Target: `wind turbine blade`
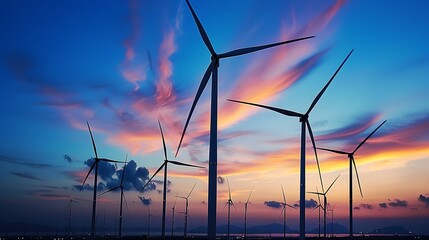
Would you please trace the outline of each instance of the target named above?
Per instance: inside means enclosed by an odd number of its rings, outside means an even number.
[[[119,163],[123,163],[125,162],[114,160],[113,160],[105,158],[100,158],[97,160],[106,162]]]
[[[296,39],[279,42],[271,44],[269,44],[258,46],[251,47],[238,49],[221,54],[218,55],[219,58],[225,58],[237,56],[246,54],[254,52],[273,47],[281,45],[299,41],[307,39],[313,38],[316,36],[308,36],[310,37],[305,37]]]
[[[195,165],[187,164],[176,161],[173,161],[167,160],[167,162],[177,165],[192,167],[197,168],[206,168],[204,167],[203,167]]]
[[[284,204],[287,206],[291,208],[296,209],[295,207],[288,204]]]
[[[84,180],[80,189],[81,192],[87,179],[89,175],[94,168],[96,163],[96,159],[94,159],[94,161]]]
[[[380,127],[388,120],[386,120],[382,122],[377,128],[372,131],[374,132],[370,132],[372,133],[366,137],[358,146],[353,152],[353,154],[369,139]]]
[[[231,196],[230,185],[228,179],[229,178],[226,178],[228,187],[229,200],[231,200]]]
[[[88,121],[87,122],[87,126],[90,134],[93,147],[96,158],[98,159],[98,156],[96,147],[92,132]]]
[[[252,189],[250,193],[249,192],[249,196],[246,202],[246,204],[249,203],[250,198],[254,188],[254,186],[252,186]]]
[[[159,118],[158,120],[159,127],[161,134],[162,138],[163,148],[164,152],[165,160],[167,160],[167,153],[165,141],[161,125]]]
[[[319,205],[315,207],[310,211],[310,213],[319,208],[321,206]]]
[[[120,186],[113,188],[106,191],[98,195],[99,196],[101,196],[109,192],[111,192],[115,190],[120,188]]]
[[[195,187],[197,182],[195,182],[191,190],[187,196],[186,198],[190,198],[189,197],[193,191]]]
[[[204,29],[196,14],[191,5],[189,1],[190,0],[186,0],[187,4],[190,9],[193,16],[195,22],[198,28],[200,34],[205,44],[210,52],[212,56],[216,56],[216,54],[210,41],[207,34]]]
[[[282,191],[284,202],[285,206],[286,204],[286,199],[284,191],[282,184],[281,186]]]
[[[312,129],[311,128],[310,124],[308,120],[308,118],[306,121],[308,130],[313,147],[314,152],[316,160],[319,176],[322,188],[322,192],[324,192],[324,187],[321,173],[320,166],[317,153],[315,141]]]
[[[182,133],[180,141],[176,152],[175,157],[177,157],[179,151],[185,134],[191,117],[193,113],[197,103],[203,91],[207,84],[213,69],[215,63],[212,61],[208,67],[204,75],[200,84],[196,95],[193,102],[188,116],[186,121],[184,129]]]
[[[355,157],[352,157],[352,161],[354,166],[355,171],[358,182],[359,189],[360,191],[361,197],[363,197],[362,189],[361,187],[360,180],[357,169],[356,164],[354,158]]]
[[[324,193],[314,192],[310,192],[312,191],[308,192],[307,193],[319,195],[324,195]]]
[[[124,165],[121,179],[120,186],[124,185],[123,184],[124,174],[125,176],[125,170],[127,162],[127,156],[126,154],[126,159]]]
[[[234,207],[235,211],[236,213],[237,211],[236,206],[235,205],[231,199],[231,205]]]
[[[141,191],[140,191],[141,193],[144,189],[156,175],[159,171],[161,171],[165,164],[165,162],[164,162],[153,175],[146,183],[143,187]],[[164,184],[166,184],[165,182]]]
[[[173,207],[174,208],[175,208],[177,201],[177,199],[178,195],[177,197],[178,193],[178,189],[175,197],[175,201]]]
[[[340,176],[342,174],[339,174],[336,178],[331,184],[327,190],[326,190],[325,194],[329,193],[328,192],[336,181]]]
[[[333,152],[339,154],[341,154],[348,155],[349,153],[337,150],[330,149],[324,148],[316,147],[317,149],[326,151]]]
[[[264,108],[280,113],[284,115],[296,117],[304,117],[304,115],[299,113],[283,109],[273,107],[269,106],[252,103],[248,102],[240,101],[235,100],[227,99],[229,101],[239,103],[246,104],[259,107]]]
[[[129,208],[127,202],[127,201],[123,192],[123,190],[121,190],[121,197],[123,197],[127,210],[127,212],[129,212]]]
[[[354,50],[354,49],[350,51],[350,52],[344,60],[339,67],[335,72],[331,78],[325,85],[313,101],[306,113],[306,115],[308,115],[317,103],[330,84],[340,70],[343,66],[347,60]]]
[[[320,205],[321,204],[320,195],[319,194],[317,195],[318,199],[318,204]],[[318,191],[317,186],[316,188],[317,193]]]

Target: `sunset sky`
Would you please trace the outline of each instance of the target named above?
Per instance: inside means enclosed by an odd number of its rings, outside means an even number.
[[[232,212],[232,224],[242,228],[244,203],[253,187],[248,213],[250,226],[282,222],[281,209],[271,202],[282,202],[281,185],[285,190],[288,205],[299,204],[299,188],[300,119],[249,106],[225,101],[234,99],[265,104],[304,113],[317,94],[351,50],[355,50],[311,113],[310,119],[317,146],[351,152],[381,121],[388,120],[355,155],[363,192],[362,199],[354,177],[355,232],[360,232],[388,226],[401,226],[414,232],[428,234],[429,208],[429,32],[427,28],[429,1],[330,1],[295,1],[273,0],[202,1],[192,0],[192,4],[217,52],[222,53],[235,49],[313,35],[314,38],[242,56],[221,60],[219,70],[218,225],[226,224],[227,177],[231,185],[232,197],[237,210]],[[137,1],[0,1],[0,109],[2,113],[0,120],[0,224],[20,222],[65,227],[68,223],[69,194],[79,201],[73,204],[73,226],[90,229],[93,174],[81,193],[79,189],[94,156],[86,121],[91,124],[100,157],[124,161],[126,154],[131,161],[125,172],[125,192],[129,210],[124,212],[124,227],[146,227],[148,205],[155,218],[151,221],[154,227],[161,226],[162,174],[155,178],[154,187],[140,194],[141,187],[163,162],[162,144],[157,119],[162,123],[170,159],[208,167],[210,88],[206,89],[193,115],[178,157],[173,159],[185,121],[203,74],[210,62],[210,54],[203,42],[185,0]],[[190,198],[189,228],[207,224],[207,168],[202,170],[170,165],[167,201],[167,226],[176,195],[187,195],[196,182],[196,187]],[[335,206],[335,221],[348,228],[348,156],[318,151],[325,188],[341,173],[328,195],[328,201]],[[119,191],[99,197],[97,225],[101,224],[104,212],[109,225],[114,225],[119,213]],[[117,186],[123,165],[101,164],[99,172],[100,192]],[[320,186],[314,154],[307,140],[307,191],[316,191]],[[316,228],[317,211],[309,212],[317,196],[308,193],[307,230]],[[299,229],[299,210],[287,211],[289,228]],[[184,212],[184,199],[177,199],[176,212]],[[183,214],[177,213],[176,226],[182,226]],[[138,196],[147,200],[145,205]]]

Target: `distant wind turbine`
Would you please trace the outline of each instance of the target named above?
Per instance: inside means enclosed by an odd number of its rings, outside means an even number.
[[[248,205],[250,202],[250,198],[252,194],[253,190],[253,186],[252,189],[250,192],[247,200],[244,204],[244,238],[248,237],[247,236],[247,213]]]
[[[184,230],[184,236],[185,238],[187,237],[187,233],[188,217],[188,201],[190,196],[194,189],[196,185],[196,181],[195,183],[188,195],[186,197],[182,196],[177,196],[177,197],[185,199],[185,213]]]
[[[104,158],[99,158],[98,156],[96,147],[89,123],[87,121],[87,126],[90,134],[93,147],[93,148],[95,155],[94,161],[89,170],[84,180],[80,189],[81,192],[87,179],[92,170],[95,169],[94,177],[93,196],[92,221],[91,228],[91,237],[95,237],[96,217],[96,209],[97,189],[98,168],[98,166],[100,161],[107,162],[117,163],[121,163],[123,162],[108,159]]]
[[[150,207],[148,204],[148,216],[147,225],[148,223],[147,230],[147,236],[150,237],[150,229],[151,221],[151,217],[155,217],[155,215],[152,215],[150,212]]]
[[[288,204],[287,205],[286,198],[283,187],[281,184],[282,193],[284,202],[282,203],[281,203],[283,207],[282,206],[283,220],[283,228],[284,238],[286,238],[286,207],[294,208],[296,208],[292,206]]]
[[[175,201],[173,206],[172,209],[172,228],[171,226],[172,231],[171,234],[173,238],[174,235],[174,228],[175,212],[175,208],[177,201],[177,197],[178,193],[177,191]]]
[[[334,237],[334,227],[333,223],[334,225],[333,219],[334,221],[334,211],[335,205],[329,210],[330,209],[326,210],[331,212],[331,237]]]
[[[312,110],[315,106],[323,94],[349,57],[353,51],[352,49],[350,52],[330,79],[322,89],[313,101],[310,106],[306,113],[304,114],[288,110],[273,107],[269,106],[246,102],[233,100],[228,99],[228,101],[250,105],[268,109],[279,113],[288,116],[294,117],[298,117],[301,123],[301,146],[300,169],[300,239],[305,239],[305,187],[306,189],[305,180],[305,163],[306,127],[307,127],[311,139],[318,168],[319,176],[322,188],[322,191],[324,191],[320,168],[318,159],[317,155],[316,146],[312,130],[309,121],[309,115]]]
[[[212,75],[211,99],[210,132],[209,160],[208,201],[208,237],[213,240],[216,236],[216,217],[217,195],[217,116],[218,94],[218,77],[219,59],[238,56],[289,43],[300,41],[315,37],[312,36],[265,45],[253,47],[244,48],[231,51],[221,54],[216,53],[210,41],[208,36],[190,3],[189,0],[186,0],[188,6],[191,12],[203,41],[211,54],[211,61],[202,79],[185,124],[184,128],[176,153],[177,156],[185,133],[196,105],[209,79]]]
[[[323,208],[322,208],[324,212],[324,238],[326,238],[326,218],[327,202],[327,196],[326,196],[329,191],[333,185],[340,176],[341,175],[338,175],[326,191],[321,193],[319,192],[308,192],[312,194],[322,195],[324,199]]]
[[[167,167],[168,163],[174,164],[175,165],[191,167],[198,168],[205,168],[199,166],[188,164],[183,163],[176,161],[168,160],[166,146],[164,137],[160,121],[158,119],[159,128],[161,133],[163,146],[164,154],[164,161],[163,163],[153,175],[146,183],[143,187],[141,191],[145,188],[156,175],[159,172],[164,168],[164,176],[163,203],[162,224],[162,237],[165,237],[165,230],[166,210],[166,203],[167,183]]]
[[[127,155],[126,157],[125,163],[124,165],[120,182],[120,185],[116,187],[110,189],[99,195],[100,196],[105,194],[109,192],[116,191],[114,190],[120,189],[120,196],[121,194],[120,201],[120,207],[119,224],[119,238],[122,238],[122,230],[123,206],[123,199],[125,202],[125,204],[128,210],[128,205],[126,201],[124,193],[123,182],[125,174],[125,170],[127,163]]]
[[[71,234],[71,229],[72,213],[72,203],[75,202],[80,202],[76,200],[72,198],[72,197],[68,191],[67,192],[67,193],[69,197],[69,209],[68,226],[68,236],[72,235]]]
[[[230,208],[232,205],[235,209],[235,206],[232,200],[231,192],[230,188],[230,184],[229,183],[228,178],[226,178],[228,187],[228,195],[229,197],[225,205],[226,206],[228,206],[227,217],[227,235],[229,239],[230,233]]]
[[[363,197],[360,181],[356,165],[354,158],[354,155],[361,146],[380,128],[387,120],[385,120],[364,139],[356,148],[353,152],[347,152],[336,150],[324,148],[316,148],[321,150],[333,152],[339,154],[347,155],[349,159],[349,237],[352,238],[353,236],[353,202],[353,191],[352,186],[353,188],[352,179],[353,172],[352,170],[354,165],[354,167],[355,171],[361,196]]]
[[[318,237],[320,238],[321,233],[320,218],[320,209],[324,210],[323,209],[323,206],[321,204],[320,195],[317,195],[318,199],[318,205],[309,212],[311,212],[317,209],[318,209]],[[318,190],[316,186],[316,190],[318,193]]]

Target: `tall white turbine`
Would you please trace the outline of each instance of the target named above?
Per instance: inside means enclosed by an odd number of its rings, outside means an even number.
[[[191,117],[198,101],[211,76],[212,76],[211,99],[210,130],[209,162],[208,196],[208,238],[213,240],[216,236],[216,218],[217,196],[217,117],[218,95],[218,77],[219,59],[238,56],[289,43],[295,42],[315,37],[313,36],[290,40],[276,43],[253,47],[244,48],[235,50],[220,54],[216,53],[210,41],[208,36],[190,3],[189,0],[186,0],[188,6],[191,12],[203,41],[211,54],[211,61],[203,77],[191,107],[189,114],[187,118],[181,138],[176,153],[176,157],[178,153]]]
[[[91,225],[91,237],[95,237],[96,216],[96,208],[97,192],[97,188],[98,168],[99,161],[116,163],[121,163],[123,162],[108,159],[104,158],[99,158],[97,152],[97,151],[95,143],[89,123],[87,121],[87,126],[90,134],[93,147],[93,148],[95,155],[94,161],[90,168],[84,180],[80,189],[81,192],[87,179],[92,170],[95,169],[94,177],[93,196],[92,218]]]
[[[127,156],[123,168],[123,170],[119,186],[112,188],[99,195],[100,196],[106,194],[106,193],[114,191],[118,189],[120,190],[120,205],[119,224],[119,238],[122,238],[122,228],[123,210],[123,200],[125,203],[128,210],[128,205],[126,201],[124,193],[123,182],[125,174],[125,171],[127,163]]]
[[[307,192],[313,194],[322,195],[324,198],[323,208],[322,208],[324,212],[324,238],[326,238],[326,219],[327,203],[327,196],[326,196],[328,192],[336,181],[340,176],[339,174],[335,180],[334,180],[326,191],[321,193],[319,192]]]
[[[253,186],[252,189],[250,192],[247,200],[244,204],[244,238],[248,237],[247,236],[247,213],[248,205],[250,202],[250,198],[252,194],[253,190]]]
[[[322,191],[324,191],[320,168],[318,160],[315,142],[312,130],[309,121],[309,115],[312,110],[319,100],[329,85],[338,73],[349,57],[352,54],[353,50],[350,52],[330,79],[322,89],[313,101],[306,113],[304,114],[292,111],[259,104],[252,103],[241,101],[232,100],[228,99],[228,101],[250,105],[268,109],[290,117],[297,117],[301,123],[301,145],[300,168],[300,239],[305,239],[305,190],[306,186],[305,181],[305,161],[306,129],[307,126],[309,134],[312,142],[318,168],[319,176],[322,188]]]
[[[360,181],[354,158],[354,155],[361,146],[380,128],[387,120],[385,120],[359,144],[353,152],[347,152],[336,150],[324,148],[316,148],[321,150],[333,152],[338,154],[347,155],[349,159],[349,237],[352,238],[353,236],[353,191],[352,176],[353,172],[352,170],[354,165],[354,167],[355,171],[361,196],[363,197]]]
[[[198,168],[205,168],[199,166],[188,164],[183,163],[176,161],[168,160],[166,146],[164,137],[160,121],[158,119],[159,128],[161,133],[163,146],[164,154],[164,161],[163,163],[153,175],[146,183],[143,187],[141,191],[145,190],[144,189],[156,175],[159,172],[164,168],[164,175],[163,196],[163,203],[162,224],[162,237],[165,237],[165,231],[166,211],[166,202],[167,182],[167,167],[168,163],[174,164],[175,165],[191,167]]]
[[[286,237],[286,209],[287,207],[294,208],[294,207],[288,204],[287,205],[286,198],[283,187],[281,184],[282,193],[284,202],[280,204],[282,204],[283,221],[283,234],[285,239]]]
[[[187,235],[188,218],[188,211],[189,201],[188,203],[189,198],[193,191],[196,185],[196,181],[195,183],[188,195],[186,197],[182,196],[176,196],[183,199],[185,199],[185,212],[184,229],[184,236],[186,239]]]

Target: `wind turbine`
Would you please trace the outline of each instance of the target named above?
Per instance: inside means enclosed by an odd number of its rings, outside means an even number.
[[[345,63],[354,50],[350,52],[330,79],[322,89],[313,101],[306,113],[304,114],[288,110],[273,107],[269,106],[246,102],[233,100],[228,99],[228,101],[250,105],[268,109],[279,113],[288,116],[294,117],[298,117],[301,123],[301,145],[300,168],[300,239],[305,239],[305,174],[305,159],[306,131],[306,127],[307,127],[312,142],[318,168],[319,176],[322,188],[322,191],[324,191],[320,168],[317,155],[315,142],[312,130],[308,119],[310,113],[332,81]]]
[[[150,212],[150,207],[148,204],[148,221],[147,232],[147,236],[150,237],[150,229],[151,217],[155,217],[155,215],[152,215]]]
[[[172,231],[171,234],[173,238],[174,235],[174,228],[175,212],[175,208],[177,201],[177,197],[178,193],[177,191],[175,201],[173,206],[172,209],[172,228],[171,226]]]
[[[228,222],[227,229],[227,235],[229,239],[230,233],[230,208],[232,205],[235,209],[235,206],[232,200],[230,188],[230,184],[229,183],[228,178],[226,178],[228,187],[228,195],[229,197],[225,205],[226,206],[228,206],[227,217]]]
[[[341,175],[338,175],[326,191],[321,193],[317,192],[307,192],[313,194],[322,195],[324,197],[324,201],[323,208],[322,208],[324,212],[324,238],[326,238],[326,218],[327,202],[327,196],[326,196],[329,191],[333,185],[340,176]]]
[[[250,202],[250,198],[253,191],[253,186],[252,189],[250,192],[247,200],[244,204],[244,238],[248,237],[247,236],[247,213],[248,205]]]
[[[320,196],[321,195],[317,195],[318,199],[318,205],[309,212],[311,212],[315,210],[316,209],[318,209],[318,238],[320,238],[320,233],[321,235],[320,228],[321,230],[320,225],[320,209],[324,210],[323,206],[319,203],[321,203]],[[318,191],[317,187],[316,186],[316,191]]]
[[[191,107],[176,153],[177,156],[185,133],[196,105],[201,95],[209,80],[210,76],[212,76],[211,96],[210,133],[209,160],[208,199],[208,237],[213,240],[216,236],[216,217],[217,195],[217,117],[218,95],[218,77],[219,59],[238,56],[289,43],[295,42],[315,37],[312,36],[270,44],[260,46],[244,48],[239,49],[220,54],[216,53],[210,41],[208,36],[190,3],[189,0],[186,0],[188,6],[191,12],[203,41],[211,54],[211,61],[203,77]]]
[[[72,213],[72,203],[75,202],[80,202],[76,200],[72,198],[72,197],[68,191],[67,192],[67,193],[69,197],[69,209],[68,226],[68,235],[69,237],[71,233],[71,229]]]
[[[334,230],[333,230],[334,228],[333,223],[334,225],[333,219],[334,221],[334,211],[335,205],[329,210],[330,209],[326,210],[332,212],[331,215],[331,237],[334,237]]]
[[[196,185],[196,181],[195,183],[188,195],[186,197],[182,196],[177,196],[177,197],[185,199],[185,212],[184,229],[184,236],[186,239],[187,235],[187,231],[188,215],[188,200]]]
[[[93,147],[93,148],[95,155],[94,161],[89,170],[84,180],[80,189],[81,192],[87,179],[92,170],[95,169],[94,177],[93,196],[92,220],[91,229],[91,237],[95,237],[96,217],[96,209],[97,189],[98,168],[98,166],[100,161],[107,162],[117,163],[121,163],[123,162],[108,159],[104,158],[99,158],[97,152],[96,146],[95,143],[89,123],[87,121],[87,126],[90,134]]]
[[[110,189],[99,195],[100,196],[112,191],[114,191],[118,189],[120,189],[121,194],[120,203],[120,207],[119,226],[119,238],[123,237],[122,236],[122,229],[123,205],[123,200],[125,200],[125,203],[128,210],[128,207],[123,190],[124,190],[123,186],[123,182],[125,174],[125,170],[127,162],[127,157],[124,165],[120,183],[120,185],[116,187]]]
[[[283,217],[283,226],[284,224],[283,228],[284,238],[286,238],[286,207],[294,208],[294,207],[288,204],[287,204],[285,195],[284,190],[282,184],[281,186],[283,197],[284,202],[282,203],[281,203],[283,207],[282,209]]]
[[[354,155],[361,146],[379,129],[387,120],[385,120],[375,129],[357,146],[355,150],[351,152],[347,152],[336,150],[324,148],[316,148],[321,150],[333,152],[339,154],[347,155],[349,159],[349,232],[349,237],[352,238],[353,236],[353,204],[352,206],[353,198],[353,190],[352,177],[353,171],[352,173],[353,165],[355,170],[359,188],[361,196],[363,197],[360,181],[354,158]]]
[[[159,128],[161,133],[163,146],[164,154],[164,161],[163,163],[153,175],[146,183],[143,187],[141,191],[143,191],[143,190],[156,175],[159,172],[164,168],[164,180],[163,199],[163,203],[162,224],[162,237],[165,237],[165,230],[166,210],[166,202],[167,182],[167,167],[168,163],[170,163],[176,165],[192,167],[199,168],[204,168],[199,166],[188,164],[183,163],[176,161],[168,160],[166,146],[164,137],[160,121],[158,119]]]

